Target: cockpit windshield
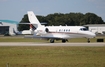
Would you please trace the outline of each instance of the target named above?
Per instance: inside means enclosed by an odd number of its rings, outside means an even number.
[[[88,31],[88,29],[86,28],[80,28],[81,31]]]

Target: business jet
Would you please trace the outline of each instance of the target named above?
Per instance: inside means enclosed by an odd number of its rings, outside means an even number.
[[[88,29],[82,26],[45,26],[41,25],[35,14],[34,15],[33,11],[29,11],[27,12],[28,14],[29,21],[32,25],[33,24],[34,27],[36,27],[36,30],[34,30],[33,38],[34,37],[38,38],[36,37],[41,38],[45,38],[50,40],[50,43],[54,43],[55,40],[62,40],[62,43],[64,43],[68,41],[68,39],[73,38],[87,38],[89,43],[91,41],[89,39],[94,37],[97,36],[93,33],[87,30]]]

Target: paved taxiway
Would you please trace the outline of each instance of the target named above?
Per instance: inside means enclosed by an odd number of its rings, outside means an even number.
[[[28,42],[0,42],[0,46],[105,46],[105,43],[42,43]]]

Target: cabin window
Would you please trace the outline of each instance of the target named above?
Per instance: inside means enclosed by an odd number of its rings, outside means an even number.
[[[81,31],[88,31],[88,29],[86,28],[80,28]]]
[[[59,32],[70,32],[70,29],[59,29]]]

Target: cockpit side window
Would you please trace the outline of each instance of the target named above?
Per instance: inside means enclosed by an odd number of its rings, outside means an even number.
[[[88,29],[86,28],[80,28],[81,31],[88,31]]]

